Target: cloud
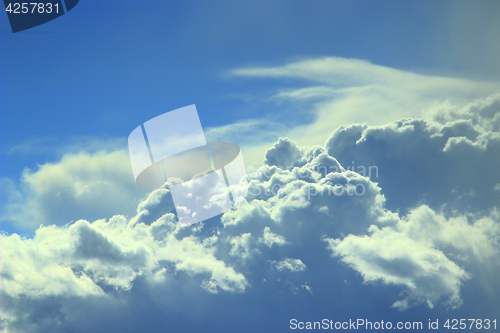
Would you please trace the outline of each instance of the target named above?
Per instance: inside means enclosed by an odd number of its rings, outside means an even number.
[[[393,209],[408,209],[424,202],[437,210],[444,205],[450,210],[455,209],[464,212],[475,210],[485,211],[500,204],[500,195],[493,187],[500,182],[497,166],[500,165],[500,134],[493,125],[496,117],[500,116],[499,95],[494,95],[482,100],[478,100],[463,107],[450,106],[448,102],[438,106],[428,112],[432,120],[414,119],[405,119],[380,126],[354,125],[338,127],[327,141],[326,146],[329,155],[336,157],[343,165],[353,164],[367,167],[376,165],[378,173],[377,179],[388,199],[388,208]]]
[[[7,238],[2,238],[2,290],[10,296],[17,297],[24,295],[33,298],[42,298],[50,296],[101,296],[105,293],[85,274],[75,275],[71,268],[65,265],[61,265],[53,261],[54,256],[58,256],[62,257],[65,249],[64,243],[57,248],[40,248],[37,243],[46,241],[45,237],[51,232],[47,230],[40,230],[40,240],[34,241],[24,240],[15,234]],[[56,241],[60,235],[51,234],[48,241]]]
[[[272,132],[281,132],[287,130],[286,126],[278,122],[260,119],[251,119],[247,120],[241,121],[232,124],[209,128],[204,132],[208,142],[223,141],[230,137],[234,139],[234,142],[240,145],[250,146],[265,143],[273,139]],[[254,136],[255,132],[263,133],[264,135]]]
[[[288,169],[269,164],[263,165],[249,178],[256,190],[237,209],[228,212],[216,221],[185,227],[179,226],[172,211],[172,200],[168,188],[163,187],[150,193],[138,206],[137,213],[130,218],[120,215],[91,222],[81,220],[64,225],[40,226],[32,239],[22,238],[15,234],[1,236],[2,258],[2,292],[5,306],[2,310],[6,328],[39,331],[42,324],[27,319],[21,313],[36,314],[50,300],[55,301],[50,308],[56,319],[63,315],[64,309],[80,301],[93,308],[93,299],[100,299],[114,309],[116,300],[122,297],[151,297],[137,293],[142,284],[149,289],[166,288],[196,299],[206,294],[245,294],[254,289],[262,298],[261,290],[271,288],[273,294],[312,294],[307,273],[308,261],[330,260],[325,246],[320,240],[321,232],[340,236],[338,228],[348,216],[363,219],[371,218],[381,207],[380,189],[367,178],[345,170],[320,147],[298,148],[294,142],[284,139],[300,152]],[[362,184],[367,188],[364,196],[356,197],[347,193],[354,184]],[[300,243],[314,252],[320,251],[321,256],[304,256],[297,252]],[[66,168],[81,160],[68,158],[55,165],[58,169]],[[271,148],[267,155],[269,161],[279,161],[281,151]],[[47,186],[61,178],[46,177],[45,170],[54,166],[49,165],[40,171]],[[175,304],[167,300],[156,305],[160,308],[176,308]],[[370,223],[354,227],[354,230],[364,230]],[[78,164],[93,170],[94,164]],[[177,311],[188,311],[190,305]],[[81,158],[93,161],[89,155]],[[109,162],[107,156],[99,156]]]
[[[263,243],[270,248],[275,244],[279,246],[281,246],[287,244],[285,238],[272,232],[271,232],[269,227],[265,227],[263,232],[263,236],[259,238],[259,242]]]
[[[266,156],[264,160],[264,164],[275,165],[287,169],[292,166],[293,166],[294,162],[300,158],[302,154],[299,148],[295,142],[289,139],[284,139],[280,138],[276,144],[266,152]]]
[[[45,155],[43,156],[52,155],[59,157],[59,158],[69,152],[75,153],[84,153],[91,154],[104,151],[111,152],[122,149],[126,149],[126,138],[102,138],[90,136],[75,136],[68,138],[63,142],[56,136],[47,136],[45,137],[33,137],[25,139],[20,143],[9,148],[6,153],[9,155],[21,154],[22,155]]]
[[[340,256],[344,262],[348,264],[361,273],[366,282],[380,280],[387,284],[397,284],[406,286],[408,295],[405,299],[396,302],[392,305],[405,310],[411,300],[424,301],[432,308],[434,302],[438,300],[444,295],[449,297],[449,303],[455,307],[460,301],[459,291],[463,280],[468,277],[465,271],[450,260],[440,251],[428,247],[424,244],[415,242],[398,234],[393,234],[388,229],[384,229],[375,233],[370,237],[361,237],[350,235],[342,240],[328,239],[330,248],[335,256]]]
[[[461,256],[473,255],[473,260],[492,259],[500,253],[500,217],[495,209],[490,216],[479,219],[471,225],[464,216],[447,220],[444,216],[437,214],[425,205],[411,211],[408,217],[388,227],[379,228],[376,224],[369,228],[370,235],[358,236],[352,234],[342,239],[326,238],[333,256],[341,257],[342,261],[361,273],[365,282],[382,281],[387,284],[405,285],[407,289],[406,297],[395,302],[393,306],[403,310],[416,303],[425,302],[431,309],[437,300],[444,296],[448,296],[448,304],[453,307],[461,305],[460,289],[464,281],[472,276],[463,269],[464,260],[457,260],[458,264],[449,258],[457,259]],[[453,248],[454,258],[450,256],[449,248]],[[448,249],[446,256],[442,249]]]
[[[465,308],[468,315],[478,308],[490,317],[499,312],[498,305],[476,295],[499,296],[500,291],[494,282],[500,268],[496,262],[500,249],[500,218],[498,210],[498,175],[499,141],[494,123],[497,116],[496,96],[458,107],[448,103],[434,106],[427,119],[405,119],[378,126],[356,124],[336,128],[324,146],[301,146],[289,138],[280,138],[263,155],[264,164],[252,165],[248,176],[249,194],[240,205],[222,215],[192,226],[180,226],[174,213],[172,198],[167,185],[145,195],[130,215],[116,214],[110,209],[99,211],[101,205],[111,205],[113,193],[130,206],[133,200],[126,184],[134,182],[124,153],[68,155],[58,163],[41,166],[37,172],[25,172],[22,181],[25,185],[12,200],[31,209],[28,215],[17,215],[19,220],[54,215],[60,219],[37,228],[33,238],[24,238],[16,234],[0,234],[2,315],[4,331],[70,331],[76,327],[82,331],[126,331],[170,329],[189,331],[226,331],[243,325],[242,331],[283,330],[284,324],[298,314],[319,320],[335,311],[367,317],[388,316],[392,321],[399,318],[391,309],[404,310],[412,307],[411,315],[426,315],[422,308],[431,308],[435,317]],[[69,195],[52,205],[51,196],[64,189]],[[95,214],[96,218],[77,219],[75,215],[88,213],[82,207]],[[221,321],[221,313],[232,314]],[[68,212],[57,212],[62,207],[68,207]]]
[[[448,100],[450,104],[461,107],[475,99],[485,98],[500,91],[500,82],[483,81],[413,72],[409,70],[391,68],[371,63],[365,60],[334,57],[304,59],[290,62],[283,65],[264,67],[247,67],[234,69],[228,72],[233,77],[238,78],[267,80],[272,79],[277,81],[275,90],[268,92],[273,96],[263,108],[272,108],[274,117],[267,117],[273,128],[260,128],[259,136],[271,139],[258,142],[254,141],[255,135],[247,135],[252,150],[247,148],[253,162],[263,155],[269,146],[280,137],[289,137],[300,145],[313,145],[323,141],[333,129],[343,125],[363,122],[371,126],[378,126],[405,118],[426,118],[427,111],[437,103]],[[225,125],[226,133],[232,125]],[[274,120],[278,111],[279,121]],[[293,85],[290,85],[290,79],[295,80]],[[498,125],[498,118],[494,123]],[[241,125],[235,124],[235,128]]]
[[[299,259],[293,259],[287,258],[284,260],[280,261],[276,263],[274,263],[275,266],[278,271],[282,271],[286,269],[291,271],[294,272],[304,271],[306,269],[306,265]]]
[[[29,169],[24,169],[19,186],[11,180],[5,179],[1,181],[7,185],[3,190],[9,199],[4,205],[5,216],[1,219],[14,222],[19,228],[30,230],[37,227],[41,224],[48,225],[56,224],[60,225],[83,218],[91,220],[107,217],[117,214],[126,214],[130,216],[136,214],[133,206],[138,204],[147,192],[137,187],[134,183],[128,155],[123,151],[119,150],[110,153],[102,152],[91,154],[86,153],[72,154],[67,154],[58,162],[41,165],[35,172]]]
[[[424,92],[436,94],[445,91],[465,91],[472,88],[477,91],[494,90],[499,88],[496,84],[487,82],[479,82],[475,83],[468,80],[438,76],[431,76],[407,72],[374,64],[364,60],[335,57],[323,57],[325,58],[307,59],[298,61],[275,67],[257,67],[243,68],[232,70],[231,74],[236,76],[281,78],[282,77],[300,78],[328,85],[316,87],[323,90],[327,87],[352,87],[357,86],[375,88],[400,86],[407,94],[420,94]],[[302,98],[302,94],[296,94]]]
[[[182,238],[177,234],[184,230],[177,225],[173,214],[167,213],[149,225],[142,222],[139,213],[134,221],[129,221],[119,214],[108,220],[98,220],[92,223],[82,220],[67,226],[41,226],[32,239],[22,239],[17,234],[0,236],[2,251],[1,255],[2,289],[4,304],[16,303],[20,300],[45,300],[56,299],[59,305],[75,297],[81,299],[98,298],[105,302],[117,297],[123,292],[132,292],[132,288],[142,278],[150,286],[167,283],[182,271],[188,277],[197,278],[199,289],[214,293],[222,291],[239,293],[249,286],[245,277],[214,256],[214,248],[207,239],[201,240],[193,234]],[[6,322],[7,327],[15,327],[22,318],[22,308],[2,306],[2,317],[12,319],[11,323]],[[27,322],[25,328],[35,324]],[[37,311],[36,306],[29,311]],[[216,236],[211,240],[216,242]]]

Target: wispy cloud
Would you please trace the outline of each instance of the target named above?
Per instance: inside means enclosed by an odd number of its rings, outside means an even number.
[[[127,145],[126,138],[119,138],[115,137],[111,138],[105,138],[93,136],[70,136],[63,142],[56,136],[48,136],[44,137],[34,137],[28,138],[13,146],[8,148],[6,152],[9,155],[14,155],[18,154],[35,156],[39,155],[61,157],[67,153],[94,153],[99,151],[112,152],[121,149],[126,149]]]
[[[480,81],[439,75],[423,74],[376,65],[364,60],[333,57],[326,57],[301,60],[274,67],[253,67],[232,69],[229,73],[234,77],[249,79],[295,79],[302,83],[302,87],[289,88],[277,81],[273,97],[274,101],[309,102],[302,108],[309,109],[313,122],[305,121],[287,129],[283,135],[294,139],[300,144],[312,145],[322,141],[333,129],[341,125],[362,122],[371,125],[379,125],[407,117],[420,118],[425,116],[425,111],[438,102],[449,101],[454,104],[463,105],[477,98],[483,98],[500,90],[500,82]],[[279,115],[286,119],[286,114]]]

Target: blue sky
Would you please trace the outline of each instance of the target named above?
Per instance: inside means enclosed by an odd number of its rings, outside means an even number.
[[[496,78],[500,72],[494,57],[495,37],[491,30],[496,25],[492,1],[477,5],[468,2],[322,2],[235,2],[144,2],[139,6],[136,1],[100,2],[85,1],[79,4],[77,12],[20,34],[10,34],[6,15],[2,15],[2,102],[4,125],[4,151],[26,139],[56,136],[58,141],[65,141],[72,136],[97,136],[124,137],[139,122],[149,119],[160,112],[195,103],[198,107],[203,126],[209,127],[232,123],[238,120],[270,115],[284,110],[285,106],[265,105],[256,106],[234,97],[252,94],[261,99],[276,82],[233,79],[223,75],[230,69],[249,66],[280,65],[293,59],[327,56],[364,59],[376,64],[394,68],[420,72],[426,71],[491,79]],[[10,162],[5,171],[13,176],[21,166]],[[283,84],[292,87],[301,83],[291,80]]]
[[[500,5],[491,1],[81,1],[72,11],[53,21],[12,35],[6,14],[0,16],[0,155],[2,255],[2,332],[142,331],[289,332],[289,320],[312,321],[366,318],[376,321],[423,321],[453,318],[491,318],[499,313],[498,262],[500,238],[500,133]],[[140,124],[159,114],[195,103],[207,140],[235,142],[241,146],[252,191],[243,205],[194,228],[178,228],[168,187],[146,192],[135,185],[127,154],[127,135]],[[350,182],[367,190],[362,196],[312,195],[336,184],[347,189]],[[379,174],[367,176],[355,166],[376,166]],[[298,186],[286,195],[273,192],[276,187]],[[337,172],[317,174],[320,167],[338,166]]]

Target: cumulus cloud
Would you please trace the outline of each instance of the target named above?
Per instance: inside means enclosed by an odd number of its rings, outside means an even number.
[[[80,220],[68,227],[60,227],[52,226],[39,228],[33,239],[21,239],[18,235],[2,236],[2,290],[9,296],[17,297],[22,294],[31,297],[44,297],[57,295],[66,296],[104,295],[103,289],[130,290],[133,281],[139,274],[153,280],[160,280],[167,271],[159,264],[160,260],[173,263],[174,270],[183,270],[193,274],[208,273],[209,278],[216,282],[221,290],[241,291],[245,289],[246,281],[242,275],[235,272],[213,256],[213,248],[192,236],[177,240],[173,214],[166,214],[152,224],[137,223],[132,225],[122,216],[116,215],[108,221],[100,220],[90,223],[84,220]],[[169,228],[173,231],[160,238],[162,230]]]
[[[176,223],[170,192],[166,186],[154,191],[138,205],[137,213],[130,218],[120,215],[91,222],[82,220],[64,225],[41,226],[32,239],[24,239],[17,235],[2,235],[2,293],[6,306],[2,309],[7,327],[38,327],[35,322],[23,322],[22,311],[35,312],[39,309],[32,300],[54,299],[59,307],[71,298],[86,299],[102,298],[104,302],[110,302],[123,293],[133,294],[138,285],[192,287],[192,295],[225,293],[236,294],[266,288],[292,294],[312,292],[306,274],[307,261],[318,262],[316,251],[322,251],[319,257],[329,261],[325,246],[320,240],[321,233],[326,232],[331,235],[340,235],[340,226],[344,225],[347,231],[350,219],[372,220],[382,209],[383,198],[378,187],[367,178],[353,172],[346,172],[322,147],[300,148],[291,140],[284,139],[276,145],[286,142],[297,149],[296,160],[287,168],[271,164],[281,162],[282,150],[271,148],[266,156],[269,164],[263,165],[249,177],[252,193],[237,209],[230,211],[214,221],[183,228]],[[366,188],[363,196],[356,196],[354,187],[359,184]],[[370,225],[366,223],[352,226],[353,230],[362,230]],[[300,255],[299,246],[310,249],[310,255]]]
[[[259,238],[259,242],[263,243],[270,248],[275,244],[279,245],[283,245],[287,243],[284,237],[281,236],[273,233],[274,232],[271,232],[269,227],[265,227],[263,232],[263,236]]]
[[[8,179],[2,179],[3,191],[8,199],[4,204],[4,213],[2,219],[15,222],[18,228],[30,230],[40,225],[65,224],[82,218],[91,220],[108,217],[117,214],[135,215],[135,207],[145,196],[148,192],[136,186],[133,179],[128,155],[123,151],[119,150],[109,153],[104,152],[71,154],[65,155],[59,162],[40,165],[36,171],[24,169],[19,185]]]
[[[464,281],[471,277],[463,268],[464,260],[458,260],[462,256],[472,255],[472,259],[481,261],[498,256],[500,249],[500,219],[496,210],[489,216],[480,219],[471,224],[462,216],[447,220],[444,216],[437,214],[426,206],[421,206],[410,213],[407,219],[399,220],[391,226],[380,228],[375,224],[369,228],[370,234],[362,236],[350,235],[342,239],[326,238],[333,256],[341,257],[343,261],[361,273],[365,282],[382,281],[387,284],[405,285],[408,293],[404,299],[396,301],[393,306],[404,310],[413,303],[425,302],[432,308],[437,300],[444,296],[448,297],[448,303],[453,307],[460,305],[460,289]]]
[[[286,269],[292,271],[292,272],[301,271],[305,270],[306,268],[305,264],[299,259],[294,259],[286,258],[286,259],[272,264],[274,264],[277,270],[282,271]]]
[[[378,167],[379,176],[378,180],[388,200],[388,207],[392,209],[406,209],[424,202],[436,210],[445,204],[450,210],[456,209],[464,212],[480,209],[486,210],[500,203],[500,193],[493,188],[500,182],[500,174],[497,170],[500,163],[500,134],[493,125],[500,112],[499,101],[500,95],[496,94],[461,107],[452,106],[448,103],[437,105],[427,112],[431,120],[415,119],[405,119],[381,126],[354,125],[338,127],[326,143],[327,151],[344,165],[351,163],[364,166],[374,165]]]
[[[75,326],[84,331],[98,331],[110,326],[116,331],[174,327],[188,331],[226,331],[244,323],[249,331],[282,330],[286,322],[299,313],[327,316],[331,304],[364,316],[378,315],[377,309],[362,306],[364,300],[371,298],[400,310],[425,306],[440,311],[467,306],[471,299],[463,296],[468,287],[488,285],[490,295],[500,295],[491,279],[500,269],[495,263],[500,251],[500,219],[496,186],[500,181],[497,169],[500,147],[495,121],[497,100],[496,96],[458,108],[437,104],[427,119],[405,119],[380,126],[361,124],[336,128],[324,146],[300,146],[290,138],[281,138],[266,151],[263,165],[253,165],[248,175],[249,193],[241,204],[222,215],[191,226],[179,226],[167,184],[151,192],[138,203],[136,211],[128,216],[104,211],[97,218],[75,219],[58,212],[60,220],[38,228],[32,238],[4,234],[0,236],[2,312],[4,331],[71,331]],[[127,187],[99,187],[107,196],[79,201],[77,187],[85,188],[84,183],[111,176],[132,178],[129,171],[120,172],[122,154],[70,156],[59,163],[40,167],[38,172],[24,174],[23,181],[31,188],[21,193],[35,213],[50,216],[59,205],[40,206],[55,191],[65,189],[75,206],[96,204]],[[359,166],[377,166],[377,173],[370,174],[352,164]],[[488,303],[488,315],[498,313],[498,306]],[[232,317],[220,321],[221,312],[230,311]],[[72,181],[83,179],[78,186]],[[88,321],[89,312],[95,321]]]

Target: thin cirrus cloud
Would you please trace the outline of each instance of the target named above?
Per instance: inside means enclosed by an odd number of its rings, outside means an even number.
[[[498,168],[491,166],[477,170],[477,165],[498,164],[500,149],[497,124],[500,111],[497,94],[462,106],[443,104],[429,111],[428,120],[408,119],[380,125],[347,125],[333,130],[325,146],[302,147],[289,138],[279,139],[263,156],[264,164],[249,174],[249,195],[238,207],[215,219],[188,227],[179,226],[174,215],[171,194],[166,187],[153,191],[138,204],[137,212],[128,217],[121,215],[93,220],[81,220],[65,225],[40,226],[32,238],[4,234],[0,236],[2,252],[2,318],[7,331],[37,332],[47,330],[62,332],[77,327],[83,331],[113,331],[168,328],[196,331],[203,327],[210,332],[229,330],[239,323],[244,325],[243,331],[282,330],[298,311],[310,317],[347,314],[398,320],[399,313],[412,307],[412,312],[404,312],[414,320],[426,320],[426,309],[439,318],[463,311],[471,316],[492,317],[497,314],[500,291],[494,281],[500,270],[498,263],[500,232]],[[358,165],[377,165],[379,173],[368,175],[349,165],[353,155]],[[96,170],[90,162],[81,164],[79,174]],[[220,311],[229,314],[227,320],[220,320]],[[45,187],[55,181],[45,177]],[[69,166],[61,161],[59,168]],[[107,163],[110,169],[119,165]]]
[[[374,64],[364,60],[335,57],[305,59],[287,63],[281,66],[265,67],[248,67],[233,69],[226,74],[230,77],[244,79],[277,80],[291,79],[302,82],[302,86],[290,88],[278,83],[268,102],[306,103],[313,114],[312,121],[285,126],[282,124],[271,131],[262,131],[269,136],[274,136],[274,140],[261,145],[254,143],[248,153],[253,161],[264,153],[267,146],[281,136],[291,137],[300,144],[313,145],[323,141],[330,133],[332,129],[342,125],[362,122],[371,125],[380,125],[406,117],[419,118],[425,117],[425,111],[437,104],[447,100],[456,105],[464,105],[475,99],[484,98],[500,90],[500,82],[474,80],[445,76],[421,74],[407,70],[391,68]],[[281,117],[286,125],[286,117],[283,113]],[[254,129],[249,127],[248,135]]]

